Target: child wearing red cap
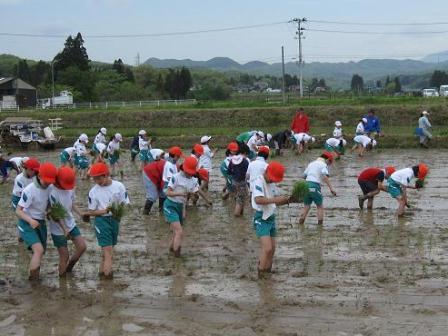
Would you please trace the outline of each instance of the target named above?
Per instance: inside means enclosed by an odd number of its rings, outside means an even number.
[[[222,199],[224,200],[228,198],[231,192],[233,192],[232,183],[231,177],[229,176],[228,171],[229,164],[232,157],[238,154],[239,150],[239,146],[237,142],[232,142],[228,144],[225,155],[226,155],[225,159],[221,162],[220,169],[220,171],[225,180],[225,186],[222,191]]]
[[[283,165],[277,162],[273,161],[267,167],[264,173],[254,181],[252,193],[252,206],[255,211],[253,222],[254,227],[257,237],[260,238],[261,246],[258,267],[258,274],[261,278],[263,274],[271,272],[276,245],[275,239],[277,232],[275,220],[275,210],[277,206],[288,204],[290,200],[290,196],[278,196],[278,192],[275,184],[283,180],[285,169]]]
[[[30,262],[29,269],[29,280],[39,280],[40,266],[43,255],[46,249],[47,235],[47,229],[45,220],[50,190],[49,186],[56,182],[57,168],[51,163],[47,162],[40,165],[38,174],[34,182],[28,185],[23,191],[19,202],[16,209],[16,214],[19,218],[18,227],[19,233],[26,246],[33,252]]]
[[[235,202],[234,215],[237,217],[242,216],[244,211],[244,207],[248,196],[248,189],[246,180],[246,176],[249,164],[249,160],[245,154],[240,153],[240,154],[232,156],[228,168],[228,174],[231,178],[232,182],[232,188],[235,193]]]
[[[331,193],[336,197],[336,193],[330,183],[328,166],[333,162],[333,155],[329,152],[324,152],[319,158],[308,165],[304,173],[305,178],[308,186],[309,192],[304,201],[304,207],[299,220],[299,225],[303,225],[308,214],[312,203],[316,203],[317,211],[318,225],[322,225],[324,216],[323,197],[321,191],[321,186],[324,182],[329,188]]]
[[[17,175],[14,180],[14,184],[12,194],[12,206],[14,210],[15,210],[20,199],[23,191],[27,186],[33,182],[33,177],[37,174],[39,170],[40,164],[38,160],[34,158],[30,158],[23,163],[24,171]]]
[[[196,177],[198,161],[195,157],[191,156],[185,159],[182,166],[182,171],[175,174],[170,178],[166,192],[167,198],[164,203],[164,213],[166,221],[169,223],[172,234],[170,242],[170,251],[173,252],[176,257],[179,257],[181,253],[181,247],[183,236],[183,232],[182,225],[185,218],[184,208],[189,195],[200,192],[198,181]]]
[[[423,182],[429,171],[428,165],[421,163],[420,164],[409,168],[406,168],[395,171],[388,179],[388,191],[391,196],[396,199],[398,204],[397,216],[403,216],[405,207],[408,205],[407,189],[418,189],[419,187],[416,183],[415,187],[411,185],[411,181],[415,178]]]
[[[82,214],[75,204],[75,194],[74,189],[75,185],[76,175],[72,168],[63,166],[59,168],[55,183],[50,188],[50,193],[49,202],[52,207],[57,203],[63,206],[66,211],[66,218],[56,221],[50,217],[49,226],[52,239],[55,247],[57,248],[59,256],[59,264],[58,269],[60,277],[65,276],[66,273],[71,271],[86,249],[86,245],[85,240],[76,224],[73,212],[77,213],[81,218]],[[75,254],[70,258],[67,242],[68,238],[72,240],[75,246]]]
[[[397,170],[393,166],[389,166],[384,169],[378,168],[373,167],[364,169],[358,177],[358,183],[363,193],[363,196],[358,196],[359,206],[362,210],[365,200],[368,200],[367,209],[371,210],[373,207],[373,201],[374,197],[382,191],[387,191],[387,187],[382,183],[386,180]]]
[[[168,153],[168,157],[164,166],[162,178],[164,185],[164,190],[165,192],[167,188],[170,180],[171,180],[172,176],[178,173],[177,163],[179,160],[183,155],[183,153],[180,147],[174,146],[169,149]]]
[[[103,254],[100,268],[99,275],[110,280],[113,276],[112,266],[113,254],[113,247],[117,244],[119,231],[120,219],[113,217],[110,209],[112,205],[129,205],[130,201],[125,186],[120,182],[111,179],[109,169],[105,163],[100,162],[92,165],[89,173],[96,185],[89,190],[89,211],[83,213],[83,216],[95,216],[94,227],[98,244],[102,249]]]

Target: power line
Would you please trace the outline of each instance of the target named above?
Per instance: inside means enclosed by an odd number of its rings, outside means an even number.
[[[427,35],[440,34],[444,34],[448,33],[448,30],[440,31],[421,31],[397,32],[385,31],[381,32],[377,31],[348,31],[338,30],[318,29],[306,29],[307,31],[316,32],[330,33],[345,34],[351,34],[374,35]]]
[[[282,21],[278,22],[264,23],[259,24],[239,26],[211,29],[191,31],[165,32],[167,33],[152,33],[130,34],[121,34],[113,35],[115,34],[99,35],[84,35],[83,38],[93,38],[97,39],[108,38],[136,38],[155,37],[178,36],[191,35],[209,33],[232,31],[243,30],[266,27],[280,25],[289,23],[289,21]],[[0,32],[0,36],[19,37],[44,38],[66,38],[68,35],[50,34],[42,34],[22,33],[18,33]]]
[[[309,22],[316,23],[330,24],[339,25],[351,25],[372,26],[425,26],[444,25],[448,25],[448,22],[427,22],[405,23],[384,23],[362,22],[356,22],[336,21],[314,20],[309,20]]]

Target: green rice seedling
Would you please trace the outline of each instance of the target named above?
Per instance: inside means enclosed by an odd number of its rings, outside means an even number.
[[[417,179],[415,183],[415,188],[420,189],[424,187],[425,183],[425,181],[421,179]]]
[[[112,215],[112,217],[118,221],[120,221],[123,216],[124,216],[125,212],[125,204],[123,203],[118,203],[114,202],[108,208]]]
[[[64,220],[67,216],[68,215],[67,211],[63,205],[59,202],[56,202],[51,205],[51,206],[48,213],[50,218],[55,221],[59,221]]]
[[[309,191],[306,181],[302,180],[295,182],[293,188],[291,198],[296,202],[303,202],[306,196],[308,195]]]

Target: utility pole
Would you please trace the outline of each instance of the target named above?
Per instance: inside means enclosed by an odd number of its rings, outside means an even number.
[[[140,66],[140,57],[139,53],[137,53],[136,60],[136,65],[137,67]]]
[[[307,22],[307,18],[296,18],[291,21],[298,23],[297,24],[297,31],[296,33],[298,41],[299,60],[298,64],[299,68],[299,80],[300,96],[302,99],[303,95],[303,64],[302,45],[303,31],[306,29],[302,27],[303,23]]]
[[[282,59],[282,95],[283,105],[287,104],[286,103],[286,94],[285,89],[286,91],[285,78],[285,70],[284,53],[284,48],[282,45],[281,49]]]

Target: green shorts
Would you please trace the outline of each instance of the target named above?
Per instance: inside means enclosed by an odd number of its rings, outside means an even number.
[[[402,195],[403,191],[402,190],[401,185],[396,182],[391,178],[389,176],[388,181],[388,186],[387,190],[390,195],[394,198],[397,198]]]
[[[11,204],[12,202],[12,208],[15,210],[20,200],[20,197],[15,195],[12,195]]]
[[[75,165],[80,169],[86,169],[88,168],[90,163],[88,158],[84,156],[77,156],[75,159]]]
[[[144,150],[140,150],[139,155],[139,157],[140,161],[145,162],[149,162],[149,160],[148,156],[149,150],[145,149]]]
[[[112,165],[117,163],[119,159],[119,154],[113,153],[115,154],[111,154],[109,157],[109,163]]]
[[[63,150],[60,154],[60,160],[61,164],[65,164],[69,162],[70,162],[70,156],[68,152],[64,151]]]
[[[305,197],[304,201],[304,205],[310,205],[314,202],[317,206],[321,206],[323,203],[323,197],[321,193],[321,185],[318,183],[307,181],[307,183],[309,191],[308,195]]]
[[[253,221],[253,225],[256,232],[257,237],[259,238],[265,236],[276,237],[277,233],[277,231],[275,221],[275,215],[271,215],[268,219],[264,220],[262,218],[263,214],[262,211],[256,211],[254,215]]]
[[[19,218],[18,227],[18,231],[20,236],[23,240],[28,249],[31,249],[31,246],[37,243],[41,243],[45,251],[46,250],[47,242],[47,227],[44,220],[37,220],[41,225],[35,229],[32,228],[30,224],[23,220]]]
[[[51,234],[52,239],[55,247],[58,248],[63,247],[67,247],[67,238],[63,235],[57,235]],[[81,235],[81,233],[78,227],[76,225],[69,233],[72,238],[73,238],[77,237]]]
[[[326,143],[325,142],[324,147],[325,149],[330,152],[334,152],[337,150],[332,146],[331,146]]]
[[[167,198],[164,202],[163,209],[164,215],[167,222],[171,224],[171,223],[178,222],[182,225],[183,223],[183,204],[181,203],[175,202]]]
[[[94,222],[94,226],[97,240],[100,247],[115,246],[117,242],[119,231],[119,222],[111,216],[96,216]]]

